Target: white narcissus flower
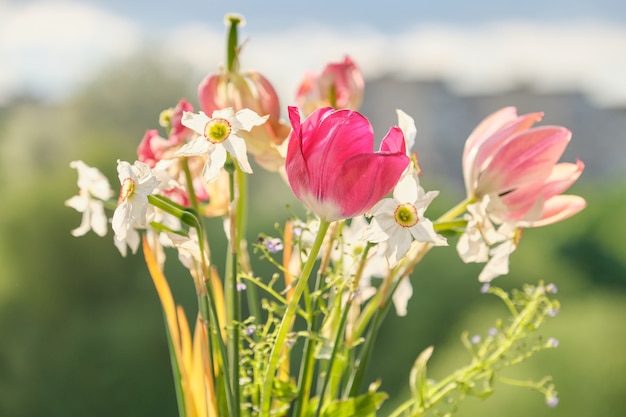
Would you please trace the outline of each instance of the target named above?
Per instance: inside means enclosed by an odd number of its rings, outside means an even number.
[[[493,211],[497,212],[498,200],[492,200],[490,196],[485,196],[482,201],[467,206],[467,213],[465,217],[468,222],[464,231],[457,243],[457,251],[464,262],[487,263],[479,275],[479,282],[489,282],[498,276],[508,274],[509,266],[509,255],[515,251],[520,232],[516,222],[507,221],[503,222],[489,214]]]
[[[121,185],[118,206],[113,214],[112,225],[115,235],[114,241],[122,256],[126,256],[126,249],[128,245],[135,254],[140,242],[140,237],[136,229],[145,228],[148,222],[147,218],[148,212],[148,195],[154,192],[160,182],[147,164],[137,161],[132,165],[125,161],[118,161],[118,174]]]
[[[433,199],[438,195],[438,191],[425,192],[418,182],[417,173],[412,170],[403,175],[394,189],[392,198],[384,198],[369,211],[373,218],[371,223],[364,235],[365,240],[375,243],[387,242],[386,255],[389,264],[393,267],[409,251],[412,241],[427,242],[437,246],[447,245],[447,240],[435,232],[431,221],[424,216],[425,211]]]
[[[102,200],[107,200],[113,196],[113,192],[106,177],[96,168],[90,167],[80,160],[70,162],[70,167],[76,169],[78,173],[78,179],[77,183],[79,188],[78,194],[65,201],[65,205],[83,213],[82,221],[79,227],[71,231],[72,235],[78,237],[86,234],[89,230],[93,230],[98,236],[105,236],[107,232],[107,224],[108,220],[105,214]]]
[[[235,113],[232,108],[214,111],[210,119],[204,112],[194,113],[184,112],[181,123],[200,135],[185,145],[173,155],[178,156],[196,156],[209,155],[203,170],[203,176],[207,182],[212,182],[218,179],[220,169],[224,165],[228,152],[238,163],[243,172],[253,173],[248,160],[245,140],[236,134],[240,130],[249,131],[255,126],[262,125],[267,120],[268,116],[261,117],[255,112],[249,109],[243,109]]]

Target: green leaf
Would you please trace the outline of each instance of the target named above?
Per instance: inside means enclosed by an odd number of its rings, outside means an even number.
[[[351,417],[355,416],[364,417],[371,417],[376,415],[376,412],[388,395],[384,393],[368,392],[367,394],[345,400],[336,400],[327,405],[322,412],[322,417]]]
[[[410,387],[417,404],[423,404],[425,397],[426,378],[427,368],[427,363],[431,356],[434,350],[434,346],[429,346],[420,353],[415,361],[410,373]]]

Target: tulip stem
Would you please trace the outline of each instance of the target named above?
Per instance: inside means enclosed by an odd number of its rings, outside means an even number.
[[[228,15],[228,21],[230,24],[228,37],[227,44],[227,68],[228,72],[236,72],[237,70],[238,30],[238,26],[241,22],[241,18],[236,15]]]
[[[271,404],[272,390],[281,353],[286,340],[287,335],[291,327],[297,306],[307,284],[326,234],[330,224],[327,220],[320,219],[320,224],[317,235],[310,252],[307,260],[303,267],[302,272],[299,278],[290,301],[279,325],[274,345],[271,352],[267,368],[265,374],[260,407],[260,417],[269,417]]]

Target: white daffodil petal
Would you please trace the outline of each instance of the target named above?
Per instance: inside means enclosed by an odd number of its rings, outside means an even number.
[[[121,241],[125,240],[127,232],[126,224],[130,213],[130,209],[128,202],[123,202],[118,206],[114,212],[112,219],[112,227],[115,234],[116,238]]]
[[[429,242],[436,246],[447,246],[447,240],[435,232],[432,222],[429,219],[423,218],[417,224],[409,229],[411,234],[414,238],[416,240],[420,242]]]
[[[491,250],[490,253],[491,257],[479,275],[479,282],[489,282],[499,276],[508,274],[509,270],[509,256],[516,248],[515,243],[511,240],[504,242]]]
[[[413,118],[403,111],[397,108],[396,112],[398,117],[398,125],[403,132],[406,144],[406,150],[408,155],[410,156],[413,147],[415,143],[415,139],[417,131],[414,120]]]
[[[402,203],[415,203],[418,199],[418,185],[415,179],[412,175],[403,175],[400,179],[394,189],[393,194],[394,199]]]
[[[206,163],[203,169],[203,175],[206,181],[210,183],[218,179],[220,171],[224,164],[226,160],[226,149],[221,145],[216,145],[210,153]]]
[[[240,167],[244,172],[248,173],[252,173],[252,169],[248,161],[246,145],[245,140],[235,135],[231,135],[223,144],[226,149],[238,162]]]
[[[189,142],[182,147],[174,153],[174,156],[200,156],[204,155],[210,151],[212,146],[203,136],[200,136],[195,139]]]
[[[392,297],[392,298],[397,315],[401,317],[406,316],[407,312],[407,308],[408,302],[412,296],[413,292],[412,286],[408,277],[402,277],[395,292]]]
[[[107,217],[105,213],[103,204],[97,201],[92,201],[90,207],[91,214],[90,218],[91,220],[91,227],[94,232],[98,235],[102,237],[106,235],[107,231],[108,221]]]
[[[254,126],[261,125],[265,123],[269,116],[268,115],[262,116],[259,115],[255,112],[246,108],[238,111],[235,115],[235,117],[240,124],[242,130],[250,131]]]
[[[190,129],[203,136],[206,125],[211,119],[203,112],[199,112],[198,114],[190,112],[183,112],[183,115],[181,119],[181,124],[186,127]]]

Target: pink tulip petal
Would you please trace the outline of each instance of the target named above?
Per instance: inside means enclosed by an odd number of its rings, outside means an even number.
[[[563,192],[571,186],[580,176],[584,168],[584,163],[578,159],[575,164],[571,163],[562,163],[555,165],[551,174],[544,182],[539,182],[533,183],[515,190],[502,196],[502,200],[511,212],[511,218],[521,219],[532,206],[537,199],[541,197],[543,201],[547,200]]]
[[[551,198],[545,203],[541,219],[531,224],[532,227],[538,227],[548,225],[564,220],[582,211],[586,206],[586,200],[580,196],[572,195],[558,195]]]
[[[484,140],[479,148],[476,148],[475,157],[470,168],[470,179],[476,181],[480,172],[486,168],[499,148],[503,147],[506,143],[514,138],[516,134],[529,130],[534,124],[542,119],[544,113],[531,113],[519,117],[515,120],[507,124],[488,138]],[[472,182],[469,189],[476,183]]]
[[[501,194],[512,191],[516,188],[537,181],[544,181],[550,174],[553,168],[565,149],[571,137],[571,133],[568,129],[561,127],[538,127],[522,133],[518,134],[498,150],[490,163],[480,177],[475,192],[477,196],[481,196],[492,193]]]
[[[288,179],[294,194],[321,217],[328,221],[356,216],[369,209],[392,190],[409,162],[405,152],[405,144],[403,134],[399,128],[392,128],[381,144],[381,152],[373,153],[373,132],[368,120],[358,113],[348,110],[318,109],[300,124],[300,112],[296,107],[289,107],[289,116],[293,129],[290,135],[286,161],[286,170]]]
[[[330,190],[329,199],[340,203],[342,215],[347,218],[356,216],[365,212],[377,203],[386,195],[392,191],[409,162],[409,158],[403,152],[394,154],[362,154],[354,156],[343,164],[336,176],[336,180]]]
[[[398,126],[392,126],[386,135],[383,139],[380,146],[379,151],[383,153],[406,153],[406,143],[403,132]]]

